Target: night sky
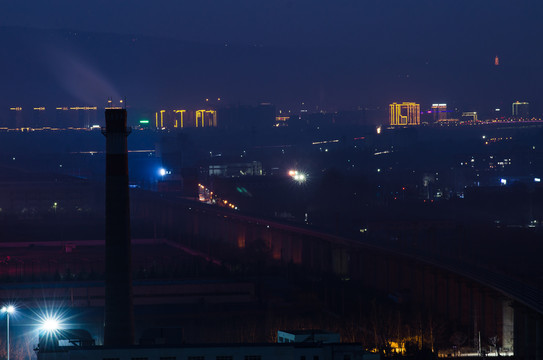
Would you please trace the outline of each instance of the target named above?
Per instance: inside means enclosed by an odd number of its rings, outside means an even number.
[[[219,0],[185,1],[61,1],[3,2],[0,6],[0,37],[5,45],[5,55],[1,61],[3,76],[0,106],[74,103],[89,104],[110,96],[125,96],[142,107],[190,106],[207,97],[221,97],[230,102],[247,103],[270,101],[281,107],[297,107],[303,101],[311,108],[344,108],[360,106],[381,106],[393,101],[413,100],[421,103],[444,102],[475,110],[491,107],[508,106],[514,100],[528,100],[538,110],[543,80],[543,21],[543,6],[538,1],[408,0],[291,1]],[[496,54],[500,59],[500,67],[493,66]]]

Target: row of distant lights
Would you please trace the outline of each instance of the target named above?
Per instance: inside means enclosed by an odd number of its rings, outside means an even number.
[[[60,321],[56,316],[48,315],[40,319],[40,329],[49,332],[53,332],[57,331],[61,329],[61,325]],[[8,316],[16,312],[15,306],[11,305],[5,305],[0,309],[3,314],[7,314]]]
[[[508,182],[507,179],[503,178],[500,179],[500,184],[503,185],[507,185]],[[541,183],[541,178],[537,177],[536,177],[532,180],[536,183]]]
[[[222,203],[222,206],[228,207],[234,210],[238,210],[238,208],[235,204],[231,203],[226,200],[220,200],[219,203],[223,202]],[[209,191],[204,185],[200,184],[198,184],[199,189],[202,191]],[[205,201],[205,197],[201,197],[200,200],[201,201]],[[213,198],[213,192],[211,191],[209,193]]]
[[[171,171],[169,170],[164,169],[166,168],[160,168],[158,171],[159,175],[163,177],[166,175],[171,175]]]
[[[237,206],[233,205],[235,204],[230,203],[226,200],[223,200],[224,207],[225,206],[226,206],[234,210],[237,210],[238,209]]]
[[[290,176],[296,181],[299,183],[302,183],[306,181],[307,179],[307,175],[303,173],[296,170],[290,170],[288,174]]]

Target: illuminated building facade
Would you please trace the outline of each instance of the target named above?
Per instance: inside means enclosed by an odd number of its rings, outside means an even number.
[[[477,112],[463,112],[462,115],[462,121],[478,121],[478,116]]]
[[[529,116],[529,103],[527,102],[521,102],[517,101],[512,104],[512,116],[515,117],[524,118],[528,118]]]
[[[204,127],[205,110],[197,110],[196,113],[196,127]]]
[[[93,125],[97,124],[97,107],[81,106],[71,107],[70,106],[69,111],[74,113],[72,117],[75,121],[69,125],[72,127],[75,128],[89,128]]]
[[[196,113],[196,127],[217,127],[217,112],[213,110],[197,110]]]
[[[173,110],[175,114],[174,121],[175,121],[174,126],[176,128],[184,128],[185,124],[186,116],[186,110]]]
[[[66,128],[71,127],[71,123],[72,124],[77,120],[73,117],[75,117],[75,113],[69,111],[69,107],[56,107],[55,110],[55,120],[54,127],[57,128]]]
[[[433,120],[434,123],[446,120],[447,118],[447,104],[432,104],[432,108]]]
[[[12,129],[16,128],[20,128],[24,126],[24,120],[22,111],[22,107],[16,106],[18,107],[11,107],[10,110],[10,114],[9,121],[7,125],[7,127]]]
[[[165,126],[164,115],[166,111],[167,110],[160,110],[160,111],[155,113],[155,125],[157,129],[165,129]]]
[[[389,105],[390,113],[390,125],[394,126],[413,125],[420,125],[420,104],[412,102],[405,102],[401,103],[393,103]]]
[[[62,129],[89,129],[93,126],[99,126],[98,115],[98,107],[94,106],[62,106],[50,109],[43,106],[37,106],[24,109],[19,106],[9,108],[9,115],[0,126],[12,129],[41,129],[45,128]]]
[[[153,122],[156,129],[165,129],[163,130],[172,129],[193,128],[195,127],[200,128],[217,127],[218,123],[217,116],[217,111],[213,110],[195,110],[176,109],[174,110],[161,110],[155,113],[155,118]]]
[[[217,127],[217,112],[213,110],[208,110],[205,112],[205,116],[204,118],[207,124],[207,126],[213,127]]]
[[[46,121],[45,112],[46,108],[44,107],[34,107],[33,110],[31,127],[36,128],[38,128],[46,126]]]

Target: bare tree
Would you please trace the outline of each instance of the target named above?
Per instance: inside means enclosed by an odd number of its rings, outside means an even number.
[[[500,339],[498,335],[496,335],[494,336],[489,338],[489,344],[496,349],[497,356],[500,356],[499,351],[499,341]]]
[[[460,347],[465,343],[467,339],[467,335],[465,333],[458,331],[454,333],[453,333],[450,339],[451,344],[452,343],[455,350],[455,352],[459,351]]]

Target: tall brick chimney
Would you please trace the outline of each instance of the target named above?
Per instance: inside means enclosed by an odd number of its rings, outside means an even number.
[[[106,251],[105,303],[104,346],[126,346],[134,344],[134,321],[132,295],[131,255],[130,214],[129,197],[127,137],[130,133],[131,129],[127,127],[127,114],[126,109],[111,108],[105,110],[106,126],[102,131],[106,139]]]

